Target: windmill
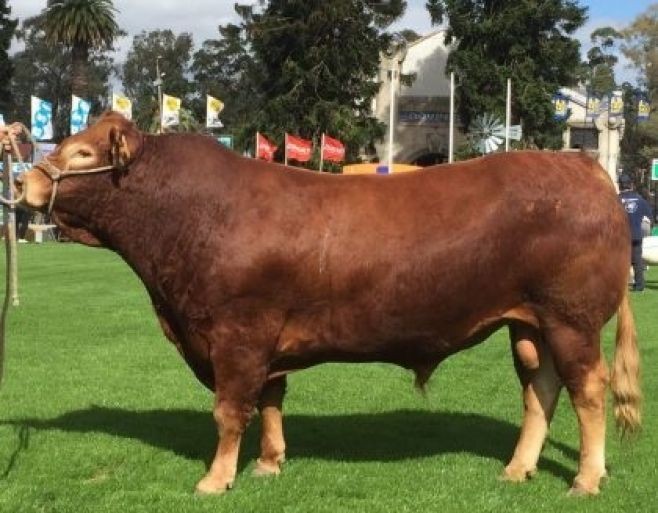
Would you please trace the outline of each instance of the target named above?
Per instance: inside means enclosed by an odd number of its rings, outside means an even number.
[[[472,124],[472,128],[470,132],[470,136],[476,148],[480,153],[485,154],[496,151],[505,139],[505,127],[501,120],[492,114],[485,113],[475,118]]]
[[[502,121],[493,114],[485,113],[476,118],[473,122],[469,137],[478,151],[483,154],[495,152],[505,140],[505,127]],[[521,125],[513,125],[509,127],[509,139],[519,141],[522,136],[522,129]]]

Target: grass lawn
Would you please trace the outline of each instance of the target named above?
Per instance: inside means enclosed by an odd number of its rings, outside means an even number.
[[[411,373],[389,365],[324,365],[290,376],[286,406],[287,462],[278,478],[258,479],[250,476],[258,448],[258,421],[253,422],[244,441],[235,489],[221,497],[196,497],[192,488],[205,471],[216,445],[211,394],[197,382],[171,344],[162,336],[144,289],[126,265],[112,253],[71,244],[20,245],[20,307],[10,310],[5,377],[0,392],[0,513],[45,512],[297,512],[336,511],[393,512],[524,512],[550,511],[655,512],[658,493],[658,379],[658,270],[649,270],[649,290],[632,298],[643,352],[645,406],[643,435],[633,444],[618,441],[609,411],[607,456],[611,476],[598,497],[585,500],[565,497],[577,466],[578,435],[576,418],[564,393],[534,480],[517,486],[496,479],[514,448],[521,416],[520,389],[513,370],[506,331],[499,332],[484,344],[447,360],[435,373],[425,398],[413,390]],[[603,337],[607,354],[612,353],[614,321]]]

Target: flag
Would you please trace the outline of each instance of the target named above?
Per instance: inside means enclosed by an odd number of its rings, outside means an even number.
[[[321,152],[321,160],[326,160],[336,162],[340,162],[344,160],[345,156],[345,147],[343,143],[336,139],[330,137],[323,133],[322,139]]]
[[[612,93],[609,102],[609,116],[622,116],[624,107],[623,97],[621,91],[616,91]]]
[[[113,94],[112,99],[112,110],[118,112],[123,115],[126,119],[131,120],[132,118],[132,101],[127,97],[116,94]]]
[[[162,127],[168,127],[178,125],[180,122],[181,99],[176,97],[163,94],[162,101]]]
[[[560,93],[558,93],[553,96],[552,100],[554,108],[554,119],[559,121],[566,120],[568,116],[568,98]]]
[[[52,104],[35,96],[31,96],[31,134],[35,140],[49,140],[53,138],[52,111]]]
[[[273,161],[275,153],[278,147],[272,143],[266,138],[257,132],[256,137],[256,148],[255,157],[263,159],[267,161]]]
[[[588,93],[586,104],[586,119],[593,119],[598,117],[600,113],[601,109],[601,98],[593,93]]]
[[[224,103],[220,100],[207,94],[207,122],[206,124],[207,128],[221,128],[224,126],[219,117],[224,108]]]
[[[91,103],[73,94],[72,99],[72,103],[70,125],[70,132],[72,136],[83,130],[87,127],[89,114],[91,106]]]
[[[307,140],[286,134],[285,135],[285,145],[286,163],[288,159],[293,159],[302,162],[306,162],[310,160],[312,155],[312,141]]]
[[[638,111],[637,114],[637,119],[640,123],[648,120],[650,116],[650,112],[651,108],[648,98],[645,93],[638,93],[637,98]]]

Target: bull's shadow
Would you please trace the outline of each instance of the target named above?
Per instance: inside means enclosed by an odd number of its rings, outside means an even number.
[[[519,427],[505,421],[479,415],[454,412],[439,412],[400,410],[380,413],[316,416],[293,414],[285,416],[284,426],[288,448],[287,455],[290,459],[306,457],[340,461],[394,461],[435,455],[466,452],[481,457],[499,460],[503,466],[511,455],[518,436]],[[152,446],[170,451],[185,458],[204,461],[208,464],[216,449],[217,431],[210,412],[190,410],[145,410],[137,411],[94,406],[89,408],[69,412],[52,419],[20,419],[0,420],[0,425],[12,425],[21,433],[33,430],[57,430],[76,433],[99,433],[139,440]],[[240,458],[240,470],[258,456],[259,419],[255,416],[244,438]],[[548,458],[540,458],[539,467],[567,481],[573,477],[574,471]],[[561,443],[549,442],[573,460],[577,459],[577,452]],[[9,472],[18,454],[13,454],[5,475]]]

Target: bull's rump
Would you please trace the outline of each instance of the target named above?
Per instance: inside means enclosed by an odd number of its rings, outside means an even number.
[[[518,152],[392,177],[314,177],[293,172],[281,193],[285,210],[270,206],[281,232],[261,242],[256,270],[286,306],[286,320],[277,345],[282,354],[305,354],[316,351],[325,359],[379,359],[393,348],[414,352],[419,359],[434,351],[454,351],[505,319],[506,312],[521,307],[573,317],[570,321],[602,324],[615,313],[625,282],[628,228],[613,187],[605,172],[586,155],[539,152]],[[273,284],[278,271],[283,279]]]

